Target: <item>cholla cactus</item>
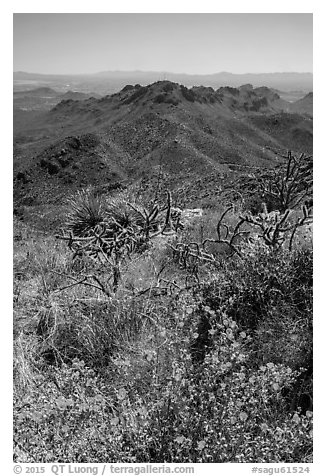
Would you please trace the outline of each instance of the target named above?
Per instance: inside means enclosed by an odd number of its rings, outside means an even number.
[[[218,221],[216,228],[216,236],[211,238],[205,238],[203,241],[186,243],[182,242],[178,242],[170,246],[173,252],[174,259],[184,268],[191,272],[198,279],[199,264],[211,264],[215,265],[219,263],[218,255],[209,253],[209,245],[222,245],[219,252],[228,258],[235,256],[242,259],[248,256],[256,243],[262,243],[266,249],[275,250],[287,245],[290,251],[291,251],[296,233],[299,228],[312,222],[312,212],[304,205],[302,208],[302,215],[296,220],[292,218],[290,209],[283,212],[277,211],[267,212],[267,208],[265,204],[262,212],[255,216],[250,213],[240,217],[233,227],[226,223],[225,219],[227,215],[234,207],[230,207],[223,212]],[[258,234],[253,228],[258,228]]]
[[[302,216],[295,221],[291,220],[291,211],[288,209],[283,212],[275,211],[267,213],[267,210],[254,217],[249,213],[242,218],[243,221],[255,226],[259,228],[261,233],[257,236],[261,237],[266,245],[271,248],[280,248],[287,240],[289,244],[289,250],[291,250],[295,234],[299,228],[311,222],[312,218],[312,212],[303,204],[302,211]]]
[[[283,213],[289,209],[293,209],[305,200],[312,196],[313,168],[312,157],[302,154],[298,157],[294,156],[290,150],[285,158],[287,161],[285,165],[280,166],[263,175],[255,176],[254,179],[258,184],[261,193],[265,200],[274,203],[274,207]]]
[[[86,255],[110,267],[113,278],[113,287],[117,287],[120,277],[120,266],[123,260],[134,252],[139,250],[154,237],[163,234],[173,234],[180,225],[180,217],[173,221],[171,193],[167,191],[167,201],[165,206],[161,207],[155,203],[148,208],[128,202],[122,197],[112,199],[105,203],[97,198],[88,190],[77,194],[75,198],[68,201],[70,207],[67,217],[66,223],[68,234],[64,232],[57,237],[67,241],[69,247],[75,252],[74,256]]]
[[[189,243],[177,242],[174,246],[170,245],[174,257],[180,265],[192,273],[192,274],[198,281],[198,276],[199,264],[204,263],[209,264],[216,264],[218,261],[215,255],[208,251],[208,247],[210,244],[221,245],[229,258],[235,255],[242,257],[241,245],[243,241],[247,239],[248,235],[248,231],[243,229],[242,226],[245,222],[245,218],[241,218],[232,229],[225,223],[225,217],[234,207],[230,207],[224,211],[218,221],[216,228],[216,237],[212,238],[206,238],[200,242],[191,242]]]

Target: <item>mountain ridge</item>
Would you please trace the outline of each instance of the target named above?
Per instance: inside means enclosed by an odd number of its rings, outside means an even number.
[[[163,80],[146,86],[137,85],[126,85],[117,93],[99,98],[90,98],[82,100],[65,99],[49,110],[26,116],[20,127],[16,122],[14,129],[14,153],[15,203],[31,206],[61,202],[65,196],[86,186],[92,186],[102,190],[118,189],[122,184],[132,184],[146,179],[151,184],[157,175],[157,169],[166,179],[166,186],[172,190],[178,189],[181,184],[187,190],[191,188],[193,183],[199,183],[197,197],[215,193],[216,184],[235,173],[252,169],[273,167],[278,161],[276,151],[296,150],[308,153],[312,152],[312,119],[309,115],[284,111],[289,104],[282,100],[276,92],[267,88],[255,88],[247,84],[241,88],[225,87],[215,90],[209,87],[194,87],[189,89],[182,85]]]

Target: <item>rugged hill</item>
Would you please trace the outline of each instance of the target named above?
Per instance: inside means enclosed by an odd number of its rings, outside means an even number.
[[[216,177],[216,181],[222,181],[234,171],[248,171],[255,167],[272,167],[277,161],[275,151],[290,149],[301,152],[312,152],[312,118],[289,113],[289,104],[274,91],[264,87],[254,88],[250,83],[239,88],[225,87],[217,89],[202,87],[187,88],[181,85],[167,81],[161,81],[147,86],[127,85],[118,93],[100,98],[90,98],[81,100],[64,99],[49,111],[41,112],[23,120],[16,118],[14,139],[15,163],[15,199],[20,204],[39,204],[55,202],[75,189],[91,184],[107,190],[118,187],[125,183],[139,181],[155,176],[159,169],[170,188],[191,187],[195,180],[201,180],[205,190],[205,177]]]
[[[306,95],[306,96],[299,100],[292,103],[290,108],[291,112],[295,112],[301,114],[306,114],[312,117],[313,115],[313,93],[311,92]]]
[[[76,91],[72,91],[70,90],[65,93],[61,95],[60,94],[60,99],[63,100],[71,99],[74,100],[82,100],[92,98],[92,97],[95,98],[99,99],[101,97],[99,94],[95,93],[84,93]]]

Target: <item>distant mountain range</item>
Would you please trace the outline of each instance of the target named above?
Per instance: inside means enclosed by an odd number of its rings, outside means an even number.
[[[106,94],[119,91],[126,83],[146,85],[161,80],[168,80],[182,84],[188,87],[193,86],[209,86],[215,88],[226,86],[238,87],[244,84],[249,83],[256,87],[263,86],[276,89],[283,91],[299,91],[305,93],[313,91],[313,73],[261,73],[235,74],[227,72],[222,72],[214,74],[202,75],[196,75],[179,73],[144,71],[105,71],[94,74],[68,75],[54,75],[19,72],[14,72],[14,90],[18,90],[27,87],[46,86],[55,87],[61,90],[65,91],[69,88],[76,89],[83,92],[93,91],[100,94]]]

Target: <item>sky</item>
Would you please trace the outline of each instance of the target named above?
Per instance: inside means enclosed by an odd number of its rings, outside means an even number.
[[[14,13],[13,20],[14,71],[53,74],[78,74],[120,70],[125,71],[141,70],[196,74],[209,74],[225,71],[233,73],[295,72],[312,72],[312,42],[313,38],[312,19],[313,15],[305,13],[241,13],[225,14],[219,13],[201,14],[179,13],[163,14],[125,13],[121,14],[107,13]]]

